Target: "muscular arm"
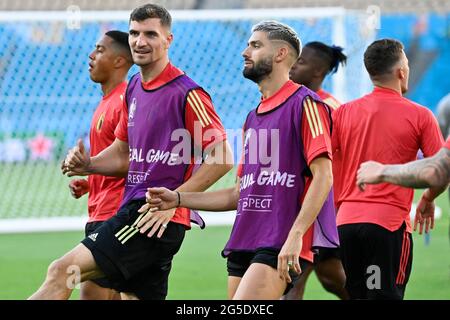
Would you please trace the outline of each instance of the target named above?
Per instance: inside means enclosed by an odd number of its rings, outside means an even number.
[[[380,163],[372,161],[366,162],[362,164],[357,173],[357,184],[363,192],[365,188],[365,184],[374,184],[386,182],[406,187],[417,188],[428,188],[424,194],[427,200],[431,201],[446,189],[450,181],[450,150],[446,148],[442,148],[437,154],[432,157],[416,161],[401,165],[384,165]]]
[[[223,141],[219,143],[210,151],[206,160],[193,175],[193,176],[175,190],[181,192],[200,192],[207,189],[229,171],[233,168],[233,158],[231,149],[227,141]]]
[[[446,148],[442,148],[435,156],[421,160],[412,162],[402,165],[385,165],[382,171],[381,176],[382,181],[413,188],[423,188],[427,187],[436,188],[441,188],[445,189],[450,181],[450,150]]]
[[[208,211],[225,211],[236,210],[239,197],[239,178],[237,183],[234,188],[229,188],[216,191],[203,193],[193,192],[184,192],[180,194],[180,206],[189,208],[194,209]]]
[[[159,210],[166,210],[174,208],[177,206],[192,209],[212,211],[226,211],[236,209],[239,196],[239,181],[235,188],[230,188],[212,192],[202,192],[210,186],[232,168],[232,152],[227,142],[222,142],[210,153],[208,161],[203,164],[193,176],[176,190],[180,193],[180,203],[178,203],[178,197],[175,191],[172,191],[166,188],[149,188],[146,196],[147,200],[147,204],[143,206],[143,210],[150,208],[156,208]]]
[[[324,157],[320,157],[315,159],[311,162],[310,167],[313,177],[313,178],[305,196],[301,209],[291,229],[290,233],[294,234],[297,237],[302,237],[306,232],[316,218],[322,207],[330,191],[333,181],[331,160]]]
[[[129,162],[129,147],[128,143],[116,138],[112,144],[101,152],[96,156],[90,159],[90,164],[88,168],[89,173],[101,174],[107,176],[126,177],[128,172]]]
[[[76,146],[71,149],[63,162],[61,167],[63,174],[67,174],[69,177],[74,176],[83,176],[93,174],[97,174],[109,176],[125,177],[128,171],[129,159],[129,144],[116,138],[114,142],[96,156],[91,158],[85,148],[83,143],[80,139]]]
[[[303,236],[316,218],[320,211],[330,191],[333,181],[331,160],[324,157],[320,157],[315,159],[311,162],[310,167],[313,177],[312,181],[303,201],[301,209],[278,256],[278,265],[277,267],[280,278],[288,282],[292,282],[288,270],[289,272],[288,262],[293,262],[293,266],[297,273],[301,271],[298,259],[299,252],[301,252]]]

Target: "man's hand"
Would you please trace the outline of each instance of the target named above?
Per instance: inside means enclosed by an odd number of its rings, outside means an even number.
[[[360,190],[363,191],[365,190],[365,184],[376,184],[382,182],[382,177],[383,171],[385,166],[383,164],[373,161],[369,161],[361,164],[361,165],[357,172],[357,184]]]
[[[177,209],[171,209],[166,211],[154,211],[148,210],[142,219],[138,222],[137,227],[140,231],[141,234],[146,233],[150,229],[151,229],[147,236],[152,237],[158,230],[157,237],[161,238],[168,224],[174,215],[176,210]],[[142,213],[146,211],[141,208],[137,211]]]
[[[434,221],[435,205],[433,200],[429,200],[425,191],[417,205],[416,212],[414,222],[414,226],[413,228],[415,232],[417,228],[417,224],[419,224],[419,234],[422,234],[424,225],[425,225],[425,233],[428,233],[430,229],[434,229]]]
[[[87,180],[83,179],[78,179],[74,180],[71,180],[69,184],[69,188],[72,196],[76,199],[80,198],[80,197],[89,192],[89,184]]]
[[[162,188],[147,188],[146,199],[147,203],[142,206],[138,211],[140,213],[146,213],[144,217],[139,222],[137,225],[141,233],[145,233],[151,228],[150,232],[148,233],[148,237],[151,237],[159,229],[157,236],[159,238],[161,237],[175,213],[176,208],[178,204],[178,197],[177,193],[166,188],[162,187]]]
[[[280,252],[278,256],[278,262],[277,267],[278,273],[280,278],[288,283],[293,282],[289,274],[289,270],[293,270],[298,274],[302,273],[299,262],[299,253],[301,252],[302,244],[302,237],[296,237],[289,234],[289,235]]]
[[[83,143],[81,139],[79,139],[76,146],[69,151],[65,159],[61,165],[61,169],[63,174],[67,174],[69,177],[78,175],[79,176],[89,175],[90,158],[89,155],[86,151]]]
[[[178,200],[178,196],[176,192],[163,187],[159,188],[147,188],[146,199],[147,203],[142,206],[138,211],[139,213],[145,212],[149,210],[153,212],[159,210],[166,210],[170,209],[175,208],[179,205]]]

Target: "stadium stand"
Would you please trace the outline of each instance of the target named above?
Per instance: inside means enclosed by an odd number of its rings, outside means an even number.
[[[88,54],[101,34],[110,29],[127,30],[127,10],[147,1],[97,1],[20,1],[2,0],[0,4],[0,104],[0,164],[4,170],[0,170],[0,177],[3,187],[0,196],[0,219],[7,218],[69,215],[82,216],[85,210],[82,203],[74,205],[70,202],[65,180],[61,180],[56,164],[79,136],[86,138],[89,130],[89,120],[101,94],[97,86],[90,81],[87,69]],[[361,25],[365,23],[364,17],[346,14],[341,26],[344,33],[341,37],[345,44],[335,42],[335,19],[328,17],[316,17],[297,19],[282,19],[298,31],[304,43],[314,40],[343,45],[349,58],[348,66],[343,69],[344,88],[344,101],[358,97],[370,90],[362,62],[362,54],[368,41],[374,37],[395,37],[406,45],[412,71],[409,97],[433,110],[441,97],[448,93],[450,86],[450,40],[450,9],[448,1],[422,1],[418,0],[396,1],[328,1],[320,0],[290,1],[280,0],[275,3],[277,7],[320,6],[335,6],[342,3],[347,9],[358,9],[365,14],[366,5],[381,4],[381,27],[375,35],[369,35]],[[191,20],[175,20],[173,30],[175,38],[171,59],[194,79],[203,84],[210,93],[226,128],[239,130],[247,113],[259,98],[259,93],[253,84],[241,76],[242,62],[241,53],[248,38],[253,19],[217,20]],[[120,21],[83,21],[80,29],[68,29],[64,20],[56,21],[8,21],[8,10],[28,11],[38,10],[64,10],[74,2],[83,10],[125,10],[124,20]],[[225,1],[219,6],[217,1],[200,0],[158,1],[171,9],[214,8],[239,8],[274,7],[275,2],[264,0],[241,0]],[[20,196],[31,186],[42,192],[24,200]],[[52,177],[33,174],[35,166],[42,166],[39,172],[51,172]],[[335,83],[327,78],[325,89],[334,93]],[[18,201],[28,201],[21,207],[17,205]],[[239,158],[239,150],[235,150],[235,156]]]

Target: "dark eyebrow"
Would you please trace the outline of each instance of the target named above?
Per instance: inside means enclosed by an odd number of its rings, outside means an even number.
[[[152,30],[150,31],[143,31],[144,34],[148,36],[157,36],[160,34],[157,32]],[[130,29],[129,31],[130,35],[132,33],[139,33],[139,31],[132,29]]]
[[[143,33],[147,36],[159,36],[159,33],[155,31],[151,30],[153,31],[146,31]]]
[[[259,44],[257,45],[262,45],[262,42],[258,40],[253,40],[255,41],[251,41],[247,44],[250,45],[254,45]]]
[[[96,44],[96,48],[99,49],[101,48],[104,49],[106,48],[104,45]]]

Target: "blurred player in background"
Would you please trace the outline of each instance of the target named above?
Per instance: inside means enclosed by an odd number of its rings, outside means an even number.
[[[257,84],[262,95],[260,105],[248,114],[244,127],[244,154],[238,170],[238,182],[234,188],[204,193],[181,193],[163,188],[148,189],[147,201],[151,207],[165,209],[181,206],[211,211],[238,210],[229,241],[221,254],[227,258],[228,280],[228,298],[237,300],[257,299],[279,299],[301,271],[300,263],[304,260],[312,261],[312,237],[303,237],[312,224],[317,224],[313,231],[320,232],[322,241],[316,245],[336,247],[338,242],[333,201],[330,191],[332,185],[330,111],[313,91],[289,80],[289,71],[298,58],[301,51],[300,39],[290,27],[275,21],[263,21],[254,26],[247,47],[243,52],[244,62],[243,75]],[[271,160],[268,164],[256,154],[264,145],[276,148],[270,150]],[[279,136],[271,137],[274,132],[279,132]],[[270,135],[270,142],[263,139]]]
[[[373,42],[366,50],[364,56],[364,64],[375,87],[372,93],[343,105],[333,113],[333,133],[332,137],[333,151],[341,153],[341,161],[333,164],[333,171],[341,172],[342,184],[340,191],[336,196],[338,209],[337,216],[342,261],[346,275],[346,286],[351,299],[403,299],[412,266],[412,243],[410,216],[409,214],[414,194],[413,190],[389,184],[367,186],[365,192],[361,192],[355,183],[357,171],[360,164],[368,160],[373,160],[385,163],[404,163],[415,160],[420,148],[426,157],[434,155],[441,148],[443,141],[436,119],[430,110],[403,97],[408,88],[409,71],[408,60],[400,42],[392,39],[384,39]]]
[[[321,42],[314,41],[306,44],[303,49],[301,55],[290,71],[290,76],[291,80],[299,84],[302,84],[317,93],[322,100],[324,102],[334,109],[336,109],[342,104],[329,93],[322,89],[323,82],[326,76],[336,73],[340,65],[345,66],[348,57],[342,52],[343,48],[336,46],[329,46]]]
[[[441,131],[444,137],[448,137],[450,134],[450,93],[449,93],[441,99],[438,104],[437,109],[437,117]]]
[[[169,58],[169,51],[173,38],[171,31],[172,18],[167,10],[159,5],[148,4],[137,8],[130,14],[129,31],[129,41],[134,63],[140,67],[140,72],[132,77],[128,85],[120,121],[115,131],[116,138],[112,144],[95,157],[89,157],[80,141],[68,154],[62,171],[70,176],[93,174],[127,176],[124,195],[119,211],[80,244],[50,266],[44,283],[30,299],[68,299],[73,289],[67,285],[69,276],[66,271],[71,266],[79,266],[80,282],[105,276],[115,289],[126,299],[162,300],[166,298],[168,287],[168,280],[173,258],[180,248],[186,231],[191,225],[191,212],[183,207],[173,210],[153,212],[137,212],[145,202],[146,189],[157,184],[182,191],[204,191],[233,167],[231,150],[226,140],[226,134],[208,94],[182,71],[171,64]],[[191,151],[194,147],[199,148],[206,159],[194,172],[194,160]]]
[[[302,51],[301,55],[290,71],[290,79],[298,84],[302,84],[317,93],[322,100],[324,102],[334,110],[342,104],[329,93],[322,89],[322,83],[327,75],[336,73],[340,65],[345,66],[348,57],[342,52],[343,48],[336,46],[329,46],[321,42],[310,42],[305,45]],[[333,293],[341,299],[348,299],[349,297],[345,287],[345,274],[339,254],[339,248],[320,248],[314,256],[314,264],[307,263],[301,275],[295,282],[293,287],[284,298],[289,299],[302,299],[307,280],[312,271],[315,270],[318,278],[324,288],[329,292]],[[337,174],[333,181],[334,191],[339,184]],[[339,154],[333,156],[333,162],[338,161]]]
[[[103,97],[93,116],[90,129],[90,156],[93,157],[112,144],[115,138],[114,131],[119,123],[126,87],[126,76],[132,64],[132,57],[128,42],[128,33],[114,30],[106,32],[89,55],[89,71],[91,80],[101,85]],[[89,219],[85,227],[85,237],[95,233],[99,226],[117,212],[122,199],[125,182],[123,178],[95,175],[89,175],[88,180],[82,179],[72,180],[69,185],[72,196],[77,199],[88,192],[88,207]],[[120,295],[109,287],[106,279],[99,279],[81,283],[80,299],[87,300],[120,299]]]
[[[437,109],[437,117],[441,131],[444,137],[448,137],[450,134],[450,93],[449,93],[441,99],[438,104]],[[450,223],[449,225],[448,234],[450,240]],[[450,201],[450,192],[448,192],[448,197]]]

